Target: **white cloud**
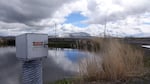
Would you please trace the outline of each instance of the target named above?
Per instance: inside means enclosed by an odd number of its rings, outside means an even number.
[[[61,50],[49,50],[49,57],[53,60],[54,60],[55,63],[60,67],[67,71],[79,72],[78,71],[78,64],[76,63],[74,63],[70,60],[69,60],[65,54],[65,52]]]
[[[107,23],[108,22],[114,21],[112,22],[119,20],[124,19],[129,16],[130,16],[134,15],[133,16],[146,13],[146,12],[150,12],[150,8],[149,10],[150,3],[149,0],[92,0],[94,1],[89,0],[88,3],[88,8],[89,10],[86,15],[91,18],[88,21],[87,19],[87,23],[92,23],[103,24],[105,23],[105,19],[107,19]]]
[[[55,28],[56,27],[57,34],[61,34],[75,32],[85,32],[90,34],[94,36],[98,36],[103,34],[104,32],[104,24],[106,23],[107,30],[107,34],[114,35],[126,36],[141,33],[150,33],[150,20],[150,1],[148,0],[77,0],[67,1],[63,3],[63,0],[57,4],[56,3],[57,1],[51,1],[57,5],[55,10],[49,10],[53,12],[50,12],[46,13],[46,9],[48,12],[47,6],[52,8],[56,6],[51,4],[45,5],[50,1],[44,0],[43,2],[37,1],[39,3],[32,2],[32,3],[26,2],[31,8],[31,4],[35,4],[33,5],[37,7],[32,9],[38,9],[38,8],[39,7],[42,12],[41,12],[35,15],[38,17],[38,21],[34,20],[31,20],[31,22],[28,18],[24,24],[24,22],[16,22],[20,19],[16,18],[17,21],[16,21],[12,23],[8,23],[7,21],[3,21],[1,17],[0,21],[0,30],[1,28],[0,34],[3,35],[15,35],[26,32],[39,32],[43,33],[54,34]],[[63,23],[68,19],[65,17],[74,12],[78,12],[82,14],[84,16],[88,17],[88,19],[82,22],[90,24],[87,27],[83,28],[78,27],[72,24],[69,24]],[[16,10],[20,11],[19,13],[24,14],[26,15],[26,11],[28,11],[27,13],[32,13],[31,10],[27,10],[23,11],[23,10],[17,7],[21,5],[15,6],[16,4],[20,4],[22,3],[17,0],[11,4],[11,7]],[[6,1],[2,1],[2,6],[0,6],[0,8],[4,6],[5,8],[9,5],[3,2],[5,2]],[[34,13],[30,15],[33,17]],[[46,14],[44,18],[43,13]],[[47,15],[48,13],[51,15],[49,16]],[[45,6],[41,4],[43,4],[44,2]],[[40,17],[37,16],[40,14]],[[15,12],[15,13],[19,14],[17,13],[19,12]],[[27,21],[28,24],[26,24]],[[40,7],[42,6],[43,8]],[[12,19],[14,18],[9,18]]]

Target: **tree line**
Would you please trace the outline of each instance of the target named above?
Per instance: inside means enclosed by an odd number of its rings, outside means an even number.
[[[0,46],[15,46],[15,40],[13,39],[0,39]]]

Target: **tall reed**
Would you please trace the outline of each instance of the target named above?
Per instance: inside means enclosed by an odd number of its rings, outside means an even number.
[[[84,79],[89,81],[98,80],[112,80],[125,79],[128,77],[137,76],[142,74],[143,68],[143,52],[139,49],[138,49],[133,46],[123,42],[117,39],[107,38],[102,39],[102,38],[100,39],[92,39],[92,40],[88,42],[86,46],[84,45],[84,48],[81,49],[85,50],[87,50],[95,54],[88,58],[83,59],[79,64],[79,68],[80,76]],[[80,50],[81,48],[79,45],[79,44],[83,46],[83,42],[78,43]],[[84,44],[86,44],[86,42],[84,42]],[[90,45],[90,50],[89,48]]]

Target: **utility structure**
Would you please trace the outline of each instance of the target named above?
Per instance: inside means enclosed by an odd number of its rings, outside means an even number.
[[[22,65],[22,84],[41,84],[43,83],[42,76],[42,58],[47,57],[48,55],[48,35],[46,34],[29,33],[28,33],[24,34],[21,35],[17,36],[16,37],[16,56],[20,61],[21,59]]]
[[[104,39],[106,37],[106,33],[107,23],[107,15],[105,18],[104,29]]]

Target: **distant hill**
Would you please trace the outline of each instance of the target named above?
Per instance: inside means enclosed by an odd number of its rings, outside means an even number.
[[[15,39],[15,36],[0,36],[1,39]]]
[[[142,34],[144,33],[140,33],[138,34],[134,34],[133,38],[134,37],[144,37],[142,38],[146,37],[149,37],[150,39],[150,33],[146,33]]]

